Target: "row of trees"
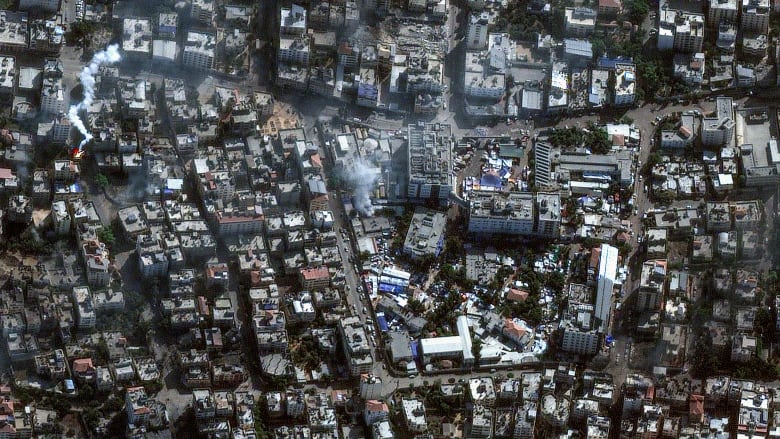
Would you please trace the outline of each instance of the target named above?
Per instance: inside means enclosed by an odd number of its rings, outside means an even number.
[[[593,123],[589,123],[588,129],[584,130],[578,127],[558,128],[550,135],[548,139],[553,146],[565,149],[570,149],[584,146],[590,149],[592,153],[600,154],[604,154],[608,153],[612,146],[611,141],[606,130],[597,126]]]

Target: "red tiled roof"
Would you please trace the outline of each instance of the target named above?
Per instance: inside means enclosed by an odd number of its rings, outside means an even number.
[[[598,2],[599,7],[608,7],[619,8],[622,6],[622,2],[619,0],[599,0],[599,4]]]
[[[86,358],[82,359],[77,359],[73,361],[73,368],[74,372],[79,373],[83,373],[88,372],[94,369],[91,358]]]
[[[590,260],[589,265],[590,263],[590,267],[593,267],[597,269],[599,264],[601,252],[601,248],[600,247],[596,247],[591,250]]]
[[[12,415],[14,412],[14,401],[10,399],[6,399],[1,401],[0,402],[0,413]]]
[[[199,313],[203,315],[208,315],[209,313],[209,309],[207,301],[205,297],[203,296],[198,296],[198,299]]]
[[[523,302],[528,298],[529,294],[527,291],[512,288],[509,291],[506,298],[507,301],[518,301]]]
[[[695,394],[690,396],[690,407],[689,407],[691,415],[699,416],[703,415],[704,411],[704,397],[701,395],[697,395]]]
[[[525,329],[518,325],[510,319],[505,319],[504,324],[504,331],[509,334],[519,338],[523,337],[526,333]]]
[[[301,269],[300,273],[304,280],[313,280],[317,279],[328,278],[329,276],[328,267],[320,267],[318,268],[309,268]]]
[[[389,412],[387,404],[381,401],[375,400],[367,400],[366,403],[366,410],[370,412]]]

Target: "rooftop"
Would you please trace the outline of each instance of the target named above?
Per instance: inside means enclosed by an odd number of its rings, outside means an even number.
[[[127,53],[146,54],[151,54],[151,40],[152,36],[151,27],[151,20],[144,18],[123,18],[123,25],[122,50]]]
[[[419,184],[432,184],[450,187],[454,186],[454,177],[451,172],[452,166],[452,132],[449,124],[429,124],[421,123],[408,125],[408,172],[410,181]]]
[[[187,52],[194,53],[206,56],[214,57],[216,45],[216,36],[212,33],[207,32],[189,31],[186,38],[184,51]]]
[[[28,43],[28,35],[29,31],[28,24],[28,14],[25,12],[15,12],[3,10],[0,13],[0,44],[11,45],[26,47]]]

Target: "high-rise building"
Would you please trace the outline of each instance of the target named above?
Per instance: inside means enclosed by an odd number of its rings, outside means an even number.
[[[560,327],[563,331],[563,337],[561,347],[563,351],[578,354],[583,354],[588,355],[595,354],[598,350],[599,333],[596,331],[594,319],[594,306],[590,304],[586,304],[574,302],[570,302],[563,319],[561,321]]]
[[[659,311],[666,285],[667,260],[650,260],[643,263],[641,273],[639,286],[636,295],[636,307],[638,311]]]
[[[191,31],[187,33],[187,37],[183,51],[182,62],[184,66],[191,67],[198,69],[211,69],[214,63],[216,43],[214,34],[203,32],[195,32]]]
[[[338,328],[349,367],[351,376],[359,376],[371,372],[373,365],[373,361],[371,353],[371,349],[366,332],[363,325],[357,317],[349,317],[339,321]]]
[[[452,130],[449,124],[419,122],[408,126],[408,146],[407,151],[408,167],[407,198],[421,201],[430,200],[442,205],[448,202],[450,192],[455,188],[455,177],[452,171]]]
[[[467,42],[467,50],[481,50],[487,48],[487,41],[489,21],[489,13],[482,13],[480,14],[473,14],[470,16],[468,29]]]
[[[535,161],[534,168],[534,183],[537,188],[545,188],[550,186],[551,182],[551,155],[552,145],[546,142],[536,142],[534,145],[534,157]]]
[[[709,0],[709,11],[707,17],[707,23],[710,28],[717,28],[722,22],[735,23],[737,19],[737,15],[738,9],[737,4],[737,0]]]
[[[611,316],[612,300],[615,287],[617,283],[617,273],[619,252],[616,247],[602,243],[597,281],[597,291],[596,304],[594,308],[595,326],[599,332],[604,333],[608,330]]]
[[[673,50],[680,52],[691,53],[701,52],[704,39],[704,18],[702,14],[678,13],[675,29]]]
[[[709,117],[704,117],[701,126],[701,139],[703,147],[710,147],[717,148],[727,146],[734,141],[734,134],[736,125],[733,108],[733,98],[720,96],[716,99],[716,115]]]
[[[769,0],[742,0],[741,11],[741,18],[740,20],[742,32],[749,31],[753,31],[761,33],[765,33],[768,32],[770,8]]]

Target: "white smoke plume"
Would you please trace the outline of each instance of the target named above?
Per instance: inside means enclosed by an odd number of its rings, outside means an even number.
[[[373,216],[374,210],[371,200],[371,195],[379,175],[379,169],[362,160],[358,160],[353,163],[352,168],[342,176],[353,189],[353,205],[363,216]]]
[[[94,101],[94,94],[95,76],[98,72],[101,65],[118,63],[121,59],[119,51],[119,46],[116,44],[111,44],[105,49],[94,54],[89,64],[84,66],[78,77],[83,87],[83,94],[82,101],[77,104],[70,106],[68,113],[68,117],[72,125],[75,126],[84,137],[82,141],[78,146],[78,152],[82,151],[85,144],[89,142],[93,137],[79,116],[79,112],[88,108]]]

